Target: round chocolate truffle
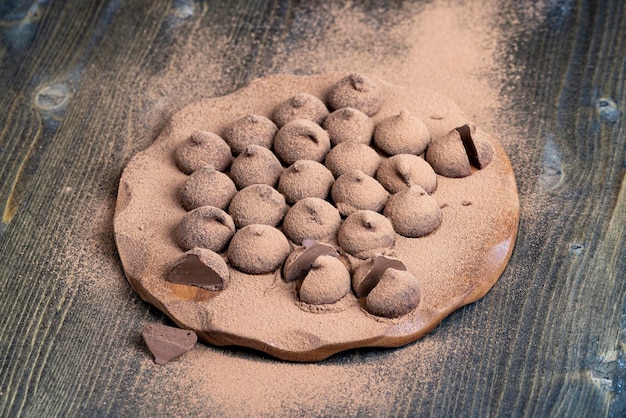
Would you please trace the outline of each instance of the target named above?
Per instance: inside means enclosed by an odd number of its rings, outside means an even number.
[[[253,184],[266,184],[274,188],[283,170],[283,168],[277,157],[269,149],[256,145],[249,145],[233,162],[230,172],[231,177],[239,190],[244,188]]]
[[[326,201],[319,198],[310,197],[299,201],[288,210],[283,222],[283,230],[288,238],[296,244],[301,245],[303,240],[308,238],[312,240],[329,242],[334,240],[341,224],[341,216],[336,208]]]
[[[367,311],[374,315],[389,318],[396,318],[407,314],[416,308],[419,304],[421,297],[420,289],[416,278],[409,271],[405,271],[388,268],[379,282],[365,299]]]
[[[403,154],[413,154],[418,155],[424,153],[430,142],[430,132],[422,120],[415,116],[405,111],[401,111],[398,115],[388,117],[379,122],[375,128],[374,137],[374,142],[378,148],[390,155]]]
[[[325,159],[325,166],[331,171],[335,178],[337,178],[352,169],[357,169],[372,177],[374,176],[381,162],[381,158],[376,151],[367,145],[351,141],[341,143],[330,150]]]
[[[409,188],[392,195],[388,200],[384,210],[384,214],[391,222],[395,231],[399,234],[407,237],[416,238],[429,234],[439,227],[442,221],[442,213],[436,200],[418,185],[414,185]]]
[[[231,241],[227,253],[228,259],[232,266],[245,273],[252,274],[263,274],[272,272],[280,268],[290,252],[290,246],[288,241],[284,235],[277,229],[269,225],[253,224],[244,227],[236,232]]]
[[[374,124],[370,117],[358,110],[353,108],[341,108],[330,114],[323,123],[323,128],[328,132],[332,146],[335,146],[340,143],[351,141],[367,145],[370,144],[374,130]]]
[[[201,206],[213,206],[222,209],[226,208],[237,191],[234,182],[225,174],[216,170],[211,166],[205,166],[191,174],[185,182],[180,192],[182,206],[187,210],[192,210]]]
[[[338,81],[332,88],[328,96],[328,102],[331,109],[335,110],[348,107],[354,108],[364,113],[369,116],[373,116],[382,108],[384,101],[382,92],[379,86],[370,79],[358,74],[351,74]]]
[[[237,228],[242,228],[248,225],[255,224],[264,224],[272,226],[278,225],[282,220],[288,209],[285,199],[280,193],[271,187],[265,184],[255,184],[247,187],[238,192],[232,199],[228,211],[232,218]]]
[[[278,191],[284,195],[288,203],[292,204],[307,197],[316,197],[322,199],[326,199],[334,181],[334,175],[323,165],[315,161],[307,160],[299,160],[295,162],[281,174],[278,184]]]
[[[220,252],[224,249],[235,232],[235,226],[231,217],[226,213],[220,209],[212,206],[203,206],[186,213],[179,224],[175,232],[175,236],[180,247],[186,251],[196,247],[205,248],[216,252]]]
[[[376,178],[389,192],[393,194],[409,188],[413,185],[419,185],[429,193],[433,193],[437,185],[437,175],[431,166],[423,158],[410,154],[398,154],[387,159],[381,163],[376,174]]]
[[[249,114],[238,119],[229,127],[224,136],[224,140],[229,144],[234,155],[238,155],[244,151],[248,145],[256,145],[271,149],[273,144],[274,137],[278,131],[278,127],[269,119],[261,115]]]
[[[338,243],[343,250],[357,258],[366,259],[383,253],[394,245],[396,236],[391,223],[386,217],[376,212],[365,210],[361,210],[355,212],[348,216],[339,229],[338,237]]]
[[[339,177],[332,186],[331,193],[332,198],[337,208],[342,216],[346,216],[358,210],[367,210],[379,212],[383,209],[388,198],[389,194],[379,182],[359,170],[352,169]]]
[[[298,160],[311,160],[319,162],[323,160],[330,149],[330,140],[328,135],[325,130],[315,123],[309,120],[298,119],[288,123],[281,128],[275,137],[274,146],[275,152],[284,163],[291,164]]]
[[[177,165],[180,170],[186,174],[190,174],[203,167],[209,165],[213,166],[216,170],[225,171],[231,163],[232,157],[230,148],[226,142],[219,136],[210,132],[200,131],[196,131],[176,149],[174,157]]]
[[[193,248],[182,255],[176,262],[168,274],[168,280],[173,283],[196,286],[208,290],[214,291],[223,290],[228,284],[230,277],[230,273],[227,265],[223,257],[215,252],[204,248]]]
[[[301,93],[292,97],[280,104],[273,114],[273,119],[280,128],[293,120],[302,119],[310,120],[319,125],[321,125],[329,114],[329,112],[324,103],[319,99],[309,94]]]
[[[299,290],[299,297],[303,302],[316,305],[328,304],[332,304],[338,301],[350,292],[351,282],[351,277],[349,272],[343,263],[337,258],[332,256],[324,255],[319,257],[312,263],[311,268],[303,281]]]

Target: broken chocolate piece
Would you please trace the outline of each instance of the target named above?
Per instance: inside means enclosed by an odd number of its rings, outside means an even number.
[[[355,290],[355,296],[358,298],[366,297],[378,283],[383,276],[386,270],[390,268],[402,271],[406,271],[407,269],[403,262],[399,260],[381,255],[381,256],[376,257],[371,268],[364,278],[360,282]]]
[[[218,290],[222,290],[228,281],[229,275],[227,264],[220,255],[208,249],[200,248],[195,248],[186,252],[182,257],[178,259],[174,266],[168,274],[168,280],[173,283],[196,286],[202,288],[213,291]]]
[[[154,323],[145,325],[142,332],[142,336],[148,348],[153,355],[156,364],[162,365],[192,349],[197,341],[197,336],[194,331],[182,329]]]
[[[338,257],[338,251],[332,246],[314,241],[310,239],[304,239],[303,244],[305,248],[303,252],[299,255],[290,264],[286,263],[283,273],[284,279],[285,281],[289,282],[297,280],[306,276],[316,259],[321,256],[327,256]]]

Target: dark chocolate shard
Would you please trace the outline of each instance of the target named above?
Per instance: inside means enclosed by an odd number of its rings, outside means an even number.
[[[466,124],[460,127],[456,128],[456,130],[459,134],[469,160],[470,164],[471,165],[479,169],[483,168],[479,160],[478,152],[476,146],[472,137],[472,130],[470,126]]]
[[[312,265],[318,257],[326,255],[338,257],[338,252],[334,247],[308,239],[304,239],[303,242],[305,249],[284,271],[284,280],[288,282],[297,280],[306,276]]]
[[[153,355],[155,364],[162,365],[192,349],[195,345],[197,341],[197,336],[194,331],[182,329],[154,323],[145,325],[142,332],[142,336],[148,348]]]
[[[358,299],[366,296],[371,292],[381,279],[386,270],[390,268],[403,271],[406,271],[407,269],[403,262],[399,260],[380,255],[374,261],[371,269],[360,283],[358,289],[355,290],[355,295]]]
[[[185,253],[168,274],[168,280],[173,283],[195,286],[212,291],[221,290],[225,287],[228,272],[224,262],[216,254],[212,257],[206,253],[210,250],[202,249],[193,249]]]

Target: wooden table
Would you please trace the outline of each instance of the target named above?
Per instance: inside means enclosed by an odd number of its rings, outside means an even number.
[[[238,402],[209,397],[189,404],[176,371],[185,367],[185,357],[162,368],[153,364],[139,336],[143,323],[169,320],[135,296],[124,277],[113,240],[112,218],[120,173],[133,154],[149,146],[170,115],[196,99],[230,93],[256,77],[276,73],[307,74],[330,70],[353,70],[388,75],[389,65],[403,68],[404,53],[430,35],[413,26],[424,14],[451,13],[467,26],[473,16],[488,16],[480,24],[497,29],[493,84],[498,106],[478,109],[477,117],[493,112],[486,124],[500,135],[516,171],[521,203],[521,221],[516,246],[508,268],[485,298],[454,313],[425,339],[398,350],[360,350],[339,354],[321,364],[338,388],[352,386],[350,371],[381,372],[351,395],[303,402],[299,365],[278,362],[249,351],[200,346],[198,353],[227,362],[260,363],[286,371],[281,384],[294,386],[293,396],[268,392],[267,400],[281,415],[316,414],[435,416],[624,416],[626,412],[625,296],[626,284],[626,177],[626,4],[622,0],[537,2],[508,0],[459,3],[443,1],[381,4],[359,0],[342,7],[338,2],[316,7],[304,2],[213,2],[205,4],[189,1],[16,1],[0,2],[0,386],[0,416],[51,416],[256,414],[252,389],[244,389]],[[338,47],[352,48],[362,59],[336,53]],[[333,54],[327,54],[319,41],[332,42]],[[468,42],[479,49],[484,45],[452,36],[451,42]],[[459,77],[475,77],[458,67]]]

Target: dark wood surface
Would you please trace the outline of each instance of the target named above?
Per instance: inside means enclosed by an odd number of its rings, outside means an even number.
[[[357,1],[345,7],[332,3],[317,8],[306,2],[257,1],[201,4],[189,1],[0,1],[0,343],[0,416],[206,415],[216,411],[210,401],[188,405],[168,373],[153,366],[138,336],[144,322],[168,320],[137,298],[125,280],[112,237],[112,217],[120,172],[134,153],[147,147],[172,113],[199,98],[226,94],[260,76],[275,73],[306,74],[321,70],[350,70],[349,63],[337,57],[314,67],[305,51],[322,34],[333,34],[337,45],[344,44],[398,62],[406,45],[385,33],[388,29],[420,14],[425,8],[480,7],[493,2],[384,3]],[[626,412],[626,330],[625,292],[626,150],[626,3],[620,0],[533,2],[500,1],[490,23],[499,30],[500,103],[495,121],[520,140],[504,141],[517,175],[522,211],[517,243],[508,268],[487,297],[452,314],[425,340],[397,350],[358,350],[333,356],[320,367],[337,368],[340,384],[352,368],[374,365],[381,370],[402,370],[390,401],[370,402],[367,409],[350,406],[347,398],[329,396],[323,407],[308,410],[292,398],[283,399],[281,414],[317,413],[330,414],[426,416],[624,416]],[[367,25],[371,39],[356,39],[362,34],[334,26],[337,10]],[[229,359],[238,358],[290,367],[252,352],[204,347]],[[384,376],[368,385],[364,399],[388,392]],[[224,415],[254,414],[254,409],[228,408],[220,405]],[[426,370],[409,355],[435,359],[436,364]],[[298,385],[298,366],[293,364],[288,383]]]

